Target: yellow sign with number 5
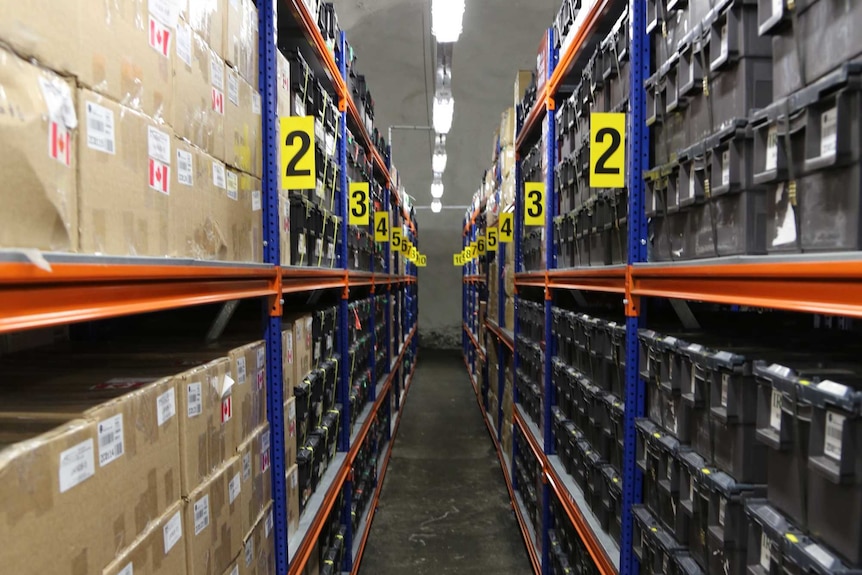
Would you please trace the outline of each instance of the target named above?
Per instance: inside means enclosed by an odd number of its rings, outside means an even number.
[[[498,229],[495,227],[489,227],[487,230],[487,251],[492,252],[497,251],[498,247]]]
[[[402,232],[401,228],[397,228],[393,227],[392,229],[390,242],[392,249],[393,247],[396,251],[400,251],[404,240],[403,239]]]

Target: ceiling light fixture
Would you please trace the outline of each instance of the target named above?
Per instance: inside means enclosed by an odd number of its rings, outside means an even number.
[[[430,190],[432,198],[437,199],[442,198],[444,191],[444,186],[441,180],[436,179],[432,182]]]
[[[440,213],[440,212],[442,208],[442,204],[441,200],[437,199],[436,199],[432,201],[431,205],[431,209],[433,213]]]
[[[454,114],[454,101],[451,92],[441,92],[435,94],[433,106],[433,127],[438,134],[448,134],[451,128]]]
[[[432,157],[432,171],[436,173],[442,174],[445,170],[447,165],[447,155],[444,149],[441,148],[437,150],[436,149]]]
[[[465,7],[465,0],[432,0],[432,32],[438,42],[443,43],[451,43],[457,41],[462,31],[462,24]]]

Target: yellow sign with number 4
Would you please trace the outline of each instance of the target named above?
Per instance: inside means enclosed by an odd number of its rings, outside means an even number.
[[[374,238],[377,243],[389,241],[389,213],[385,211],[377,211],[374,216],[375,226]]]
[[[502,243],[509,243],[513,242],[514,236],[514,214],[510,212],[504,212],[499,215],[499,241]]]

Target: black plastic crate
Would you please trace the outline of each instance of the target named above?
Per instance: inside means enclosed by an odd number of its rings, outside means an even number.
[[[805,539],[804,534],[780,513],[763,500],[751,500],[746,503],[745,510],[748,521],[747,572],[753,575],[769,575],[776,573],[802,574],[808,572],[800,570],[787,551],[791,540],[801,541]]]
[[[731,575],[744,575],[746,571],[746,551],[748,543],[748,523],[744,509],[745,502],[751,499],[765,496],[765,486],[738,483],[730,476],[720,471],[707,474],[703,477],[709,490],[709,507],[707,539],[707,546],[709,561],[709,572],[724,573]]]
[[[641,572],[647,575],[665,575],[671,571],[671,565],[676,555],[685,551],[685,547],[675,540],[671,534],[656,522],[655,518],[644,507],[634,506],[632,510],[634,517],[634,554],[640,560]]]
[[[708,466],[708,462],[694,451],[687,451],[679,454],[681,475],[680,490],[680,503],[684,517],[681,522],[683,529],[687,526],[687,538],[683,537],[681,539],[687,541],[691,555],[704,570],[708,569],[707,533],[709,525],[710,491],[706,476],[718,470]]]
[[[303,380],[296,385],[293,392],[296,399],[297,440],[300,445],[306,442],[308,435],[309,429],[313,427],[311,424],[311,383]]]
[[[299,449],[297,455],[300,514],[317,486],[326,464],[326,459],[324,455],[324,439],[320,434],[310,433],[308,439]]]

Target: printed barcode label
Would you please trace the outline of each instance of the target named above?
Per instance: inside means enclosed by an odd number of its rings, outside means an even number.
[[[765,164],[765,170],[772,170],[776,169],[778,156],[778,145],[777,126],[772,126],[768,129],[767,138]]]
[[[252,95],[252,113],[255,115],[261,115],[262,112],[261,107],[261,100],[260,96],[256,91]]]
[[[723,526],[725,525],[726,505],[726,501],[724,498],[720,498],[719,503],[719,510],[718,519],[719,525]]]
[[[245,563],[247,567],[251,566],[254,558],[254,538],[249,538],[245,545]]]
[[[261,191],[255,189],[252,193],[252,211],[260,211],[262,208],[262,196]]]
[[[98,423],[99,459],[100,467],[104,466],[117,459],[123,455],[124,451],[123,424],[123,418],[122,413]]]
[[[773,389],[771,398],[770,421],[770,426],[777,431],[781,431],[782,394],[774,390]]]
[[[158,427],[163,425],[176,414],[176,405],[175,392],[173,388],[170,389],[157,397],[157,417]]]
[[[329,243],[328,249],[328,253],[327,257],[334,262],[335,258],[335,244],[333,243]]]
[[[236,72],[229,70],[228,75],[228,98],[230,102],[236,106],[239,106],[239,78]]]
[[[269,452],[270,448],[270,431],[268,430],[263,432],[261,436],[261,453],[265,453]]]
[[[306,116],[306,111],[303,99],[301,97],[299,93],[295,97],[295,116]]]
[[[194,513],[194,517],[195,535],[198,535],[202,531],[208,527],[210,519],[209,514],[209,499],[208,494],[205,495],[199,500],[195,502],[193,507]]]
[[[182,537],[182,522],[180,512],[177,512],[165,525],[163,529],[164,547],[165,556]]]
[[[273,528],[273,519],[272,510],[267,516],[265,522],[265,538],[269,538]]]
[[[192,66],[192,32],[190,27],[181,21],[177,23],[176,32],[176,54],[188,67]]]
[[[39,75],[39,84],[46,106],[49,119],[53,122],[68,130],[76,128],[78,123],[76,110],[69,85],[62,79],[58,77],[52,79],[43,75]]]
[[[134,575],[133,562],[129,562],[123,569],[116,574],[118,575]]]
[[[326,346],[327,350],[331,350],[333,345],[333,340],[332,335],[330,332],[326,337]],[[330,248],[331,246],[333,244],[330,244]]]
[[[833,108],[823,112],[821,116],[821,133],[820,156],[830,156],[835,154],[837,149],[837,108]]]
[[[730,184],[730,150],[725,150],[722,154],[722,186],[726,186]]]
[[[246,363],[245,357],[239,357],[237,360],[237,383],[241,385],[245,383],[247,378]]]
[[[763,569],[765,569],[769,574],[771,563],[771,544],[770,540],[766,534],[762,532],[761,537],[760,564]]]
[[[60,493],[63,493],[79,484],[95,474],[94,442],[91,438],[62,452],[59,458],[59,487]]]
[[[178,166],[177,171],[177,175],[178,183],[188,186],[193,186],[193,165],[192,154],[186,150],[177,149],[177,162]]]
[[[252,467],[251,458],[251,454],[252,453],[248,452],[243,455],[242,462],[242,480],[247,481],[251,476]]]
[[[169,165],[171,161],[171,156],[170,152],[171,148],[170,140],[170,136],[166,133],[152,126],[148,126],[148,153],[149,157]]]
[[[320,256],[322,256],[324,252],[323,251],[323,240],[322,238],[318,238],[315,242],[316,253]]]
[[[696,395],[696,368],[693,363],[691,367],[690,389],[690,393],[694,396]]]
[[[298,239],[298,246],[297,250],[298,254],[302,255],[306,255],[307,251],[306,246],[305,234],[300,233]]]
[[[224,90],[224,63],[216,54],[211,52],[210,57],[210,69],[212,86],[222,91]]]
[[[239,495],[241,491],[241,486],[240,473],[236,473],[229,483],[229,503],[233,503]]]
[[[837,461],[841,461],[843,436],[843,429],[846,416],[831,411],[827,411],[826,420],[824,446],[824,454],[829,457]]]
[[[720,398],[721,406],[726,408],[728,404],[729,384],[729,380],[730,378],[728,374],[722,374],[721,379],[721,391]]]
[[[108,108],[99,105],[92,102],[87,102],[86,110],[87,114],[87,144],[89,148],[106,153],[115,154],[115,133],[114,116],[113,111]]]
[[[237,174],[231,171],[227,171],[227,194],[229,198],[235,201],[238,200],[238,178]]]
[[[226,189],[226,180],[225,169],[224,165],[219,163],[220,162],[214,161],[212,165],[213,184],[217,187],[221,189]]]
[[[257,367],[259,370],[265,368],[266,358],[265,352],[265,348],[262,346],[257,349]]]
[[[721,32],[721,45],[720,49],[722,58],[727,57],[728,53],[728,28],[727,23],[722,25]]]
[[[179,6],[177,0],[148,0],[148,12],[169,28],[173,28],[177,23],[179,12]]]
[[[198,416],[202,414],[202,388],[201,383],[198,382],[187,385],[187,406],[188,417],[190,418]]]

